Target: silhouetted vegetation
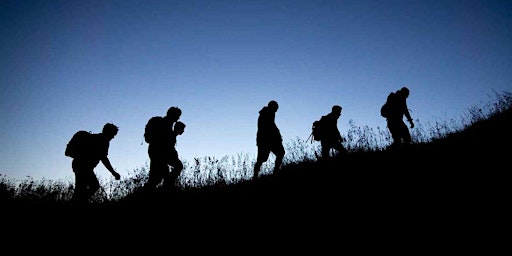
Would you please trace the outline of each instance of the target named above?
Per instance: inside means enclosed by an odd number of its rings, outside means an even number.
[[[460,204],[465,200],[478,200],[494,188],[494,178],[499,179],[503,170],[501,166],[509,165],[512,122],[512,94],[508,92],[495,93],[495,100],[488,105],[470,108],[459,120],[454,119],[432,123],[424,123],[415,119],[416,128],[411,130],[414,143],[407,150],[397,151],[385,150],[392,140],[387,129],[358,126],[350,121],[345,143],[348,153],[340,158],[336,156],[326,161],[316,161],[320,151],[319,143],[310,143],[299,137],[285,143],[286,152],[281,173],[275,175],[271,174],[273,159],[263,164],[259,179],[251,181],[255,159],[251,154],[239,154],[218,159],[213,157],[195,158],[192,162],[184,161],[184,168],[179,180],[180,187],[172,190],[163,190],[150,196],[141,194],[140,189],[147,180],[148,166],[138,167],[117,182],[113,179],[100,181],[102,187],[90,202],[90,206],[105,207],[130,207],[142,204],[169,202],[173,204],[194,204],[195,210],[200,204],[226,206],[240,195],[246,201],[260,205],[270,202],[279,202],[280,207],[288,207],[293,204],[295,208],[304,206],[319,205],[318,199],[329,201],[330,207],[340,203],[353,205],[366,204],[384,199],[387,208],[399,199],[414,202],[421,200],[439,200],[440,196],[446,197],[456,204]],[[30,178],[20,181],[1,175],[0,180],[0,200],[4,205],[17,206],[34,206],[69,205],[73,190],[73,181],[34,180]]]

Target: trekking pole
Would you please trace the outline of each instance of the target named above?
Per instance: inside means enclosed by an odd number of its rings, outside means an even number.
[[[313,141],[312,137],[313,133],[311,133],[308,138],[307,138],[305,142],[307,143],[307,141],[311,139],[311,144]]]

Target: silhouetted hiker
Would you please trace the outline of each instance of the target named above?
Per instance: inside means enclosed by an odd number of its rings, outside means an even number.
[[[271,151],[275,156],[274,174],[278,172],[281,166],[285,152],[282,141],[282,136],[275,122],[275,114],[279,107],[277,101],[271,100],[268,105],[262,108],[259,112],[257,127],[256,143],[258,148],[257,159],[254,168],[253,179],[257,178],[260,170],[263,163],[267,161]]]
[[[75,188],[72,200],[78,203],[86,203],[92,195],[93,196],[100,187],[100,184],[94,172],[94,169],[100,161],[110,172],[114,176],[116,180],[120,180],[120,175],[113,168],[108,157],[108,153],[110,141],[118,134],[118,127],[110,123],[104,125],[101,133],[96,134],[82,131],[77,132],[68,144],[66,150],[66,155],[72,157],[73,157],[72,168],[75,175]],[[84,137],[80,138],[79,137],[82,133]]]
[[[176,137],[179,132],[174,130],[175,123],[178,121],[182,113],[181,109],[174,107],[170,107],[164,117],[158,116],[152,117],[145,126],[145,131],[144,136],[147,143],[149,144],[148,149],[148,153],[150,160],[150,167],[148,179],[144,187],[147,190],[151,190],[155,188],[163,181],[163,186],[168,188],[174,186],[175,179],[178,177],[183,168],[181,161],[177,161],[177,153],[174,147],[176,142]],[[169,165],[173,166],[172,175],[170,172]],[[181,127],[179,124],[177,128]]]
[[[321,151],[322,159],[326,159],[330,157],[330,152],[332,148],[338,151],[338,153],[346,153],[346,150],[342,143],[344,141],[339,130],[337,126],[337,122],[340,116],[342,111],[342,107],[338,105],[333,105],[330,113],[321,117],[320,121],[322,126],[322,135],[320,140],[321,144]]]
[[[409,89],[406,87],[402,87],[402,88],[393,93],[388,96],[389,112],[386,116],[387,124],[388,129],[391,134],[393,141],[391,145],[392,149],[402,145],[409,145],[411,142],[411,135],[409,130],[403,119],[404,114],[410,124],[410,129],[414,128],[414,124],[409,111],[406,101],[409,95]]]

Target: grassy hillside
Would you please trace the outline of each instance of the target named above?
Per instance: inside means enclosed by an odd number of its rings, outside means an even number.
[[[341,229],[349,228],[355,232],[363,232],[368,228],[384,230],[399,229],[404,232],[422,230],[434,231],[439,229],[473,233],[477,230],[487,230],[488,226],[500,225],[509,199],[508,187],[512,139],[512,107],[510,94],[503,94],[486,115],[477,110],[472,119],[459,130],[436,137],[426,142],[416,143],[405,149],[392,151],[383,149],[352,150],[347,154],[325,161],[306,159],[285,164],[281,173],[260,176],[256,181],[246,180],[231,184],[219,183],[198,187],[179,188],[171,191],[162,190],[149,196],[134,189],[127,195],[119,199],[92,203],[86,206],[74,207],[66,198],[47,196],[48,200],[33,199],[38,188],[27,189],[24,196],[15,192],[8,182],[2,183],[3,219],[21,219],[30,224],[67,219],[72,216],[85,215],[87,219],[107,224],[112,219],[133,221],[142,225],[159,223],[172,227],[176,225],[208,226],[214,229],[237,228],[245,227],[260,228],[278,225],[294,228],[319,230],[332,229],[334,233]],[[41,193],[63,195],[58,193],[59,189],[69,191],[69,187],[53,185],[52,189],[40,188]],[[436,234],[443,237],[449,234]]]
[[[424,143],[417,143],[400,150],[374,150],[356,151],[325,161],[302,161],[285,165],[281,173],[261,177],[256,181],[244,181],[231,185],[206,187],[160,194],[158,200],[165,200],[167,196],[171,197],[176,196],[197,199],[205,198],[205,204],[215,199],[228,201],[243,198],[262,204],[274,202],[278,205],[289,203],[300,205],[325,200],[339,200],[343,198],[354,202],[360,199],[373,199],[386,197],[391,200],[427,200],[436,198],[441,201],[449,201],[449,197],[462,193],[485,194],[497,188],[493,185],[501,182],[500,178],[510,164],[511,151],[508,146],[512,144],[512,108],[506,108],[496,108],[494,112],[484,117],[477,118],[471,123],[457,131]],[[146,198],[134,199],[134,201],[151,201]],[[464,200],[462,196],[457,201]],[[133,201],[127,200],[127,205]],[[475,186],[476,181],[479,185]]]

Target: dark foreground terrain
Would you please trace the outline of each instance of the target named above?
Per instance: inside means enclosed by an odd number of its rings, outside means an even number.
[[[264,176],[255,181],[245,181],[234,185],[209,187],[185,190],[163,191],[148,195],[137,193],[117,202],[79,206],[68,204],[36,203],[26,204],[13,202],[4,206],[2,220],[11,227],[46,231],[50,230],[97,231],[113,228],[116,236],[128,236],[156,230],[181,235],[192,233],[192,237],[208,235],[213,238],[228,234],[232,238],[244,240],[236,234],[262,234],[261,240],[306,236],[310,238],[320,237],[336,244],[349,235],[349,241],[361,236],[370,236],[385,240],[397,238],[396,243],[423,246],[445,244],[461,246],[460,240],[467,246],[491,240],[498,244],[504,239],[498,232],[504,227],[510,201],[510,179],[508,174],[511,165],[512,125],[511,111],[507,111],[477,123],[464,130],[427,144],[412,145],[409,149],[390,151],[352,153],[329,161],[297,163],[285,166],[280,174]]]

